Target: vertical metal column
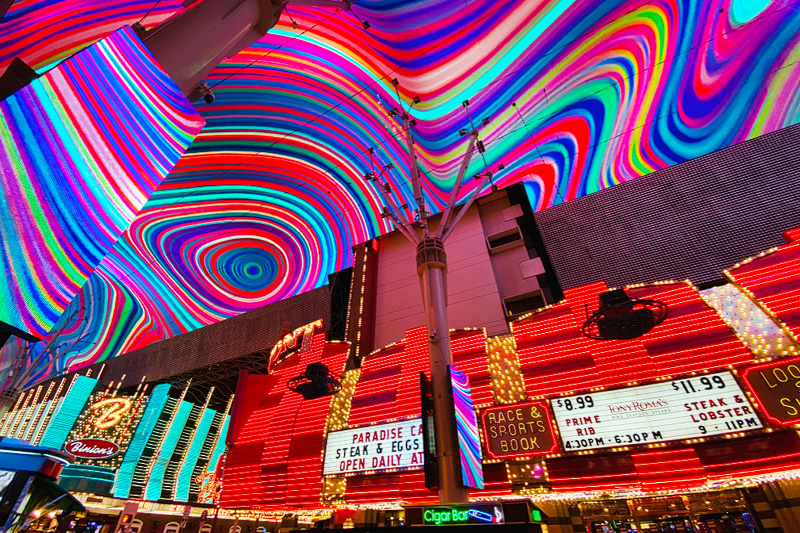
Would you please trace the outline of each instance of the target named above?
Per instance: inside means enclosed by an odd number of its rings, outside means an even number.
[[[439,498],[441,503],[468,502],[468,492],[461,480],[460,453],[455,423],[455,413],[448,367],[452,362],[449,330],[446,313],[447,305],[446,276],[446,255],[443,243],[439,238],[427,237],[417,245],[417,267],[428,326],[435,437],[437,450],[439,482]]]

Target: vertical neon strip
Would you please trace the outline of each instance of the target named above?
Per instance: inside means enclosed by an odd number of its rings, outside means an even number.
[[[469,379],[467,375],[450,365],[450,372],[455,410],[456,422],[461,459],[462,481],[465,486],[480,489],[484,487],[482,464],[482,453],[476,417],[470,389]]]
[[[41,446],[61,449],[65,443],[68,436],[96,385],[98,380],[84,376],[78,376],[58,409],[53,416],[50,423],[47,427],[40,443]]]
[[[230,415],[226,416],[222,427],[217,438],[217,441],[211,457],[209,461],[208,471],[213,473],[217,469],[220,458],[225,450],[226,446],[226,439],[230,421]]]
[[[188,502],[189,491],[192,480],[192,474],[204,445],[210,428],[214,418],[216,411],[211,409],[205,409],[188,450],[181,469],[178,475],[174,500],[181,502]]]
[[[141,457],[145,447],[166,404],[170,388],[170,384],[159,384],[153,389],[144,412],[126,452],[123,461],[118,469],[113,492],[114,498],[129,498],[134,471]]]
[[[161,499],[162,487],[166,470],[192,408],[192,404],[186,401],[182,401],[174,417],[162,444],[155,461],[147,484],[145,488],[145,499],[155,501]]]

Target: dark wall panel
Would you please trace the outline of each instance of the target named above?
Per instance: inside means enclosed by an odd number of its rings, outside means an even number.
[[[281,337],[284,324],[291,330],[322,318],[326,329],[330,324],[330,289],[325,286],[196,330],[191,332],[149,345],[144,348],[119,356],[106,362],[106,371],[103,377],[105,381],[118,380],[125,374],[127,384],[135,383],[146,375],[148,381],[155,381],[203,367],[259,352],[269,352]],[[102,364],[93,365],[96,371]]]
[[[781,235],[783,231],[800,225],[800,125],[796,125],[636,179],[537,213],[535,217],[558,278],[564,290],[603,279],[611,286],[640,282],[689,278],[697,284],[722,278],[722,269],[730,267],[740,260],[783,242]]]

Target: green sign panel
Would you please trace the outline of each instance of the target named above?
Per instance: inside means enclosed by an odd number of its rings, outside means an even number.
[[[476,504],[469,505],[424,507],[422,511],[423,524],[428,525],[435,525],[439,526],[450,525],[477,524],[501,524],[505,523],[502,504]]]

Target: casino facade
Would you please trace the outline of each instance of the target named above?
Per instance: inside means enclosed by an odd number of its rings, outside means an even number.
[[[140,532],[199,531],[286,531],[303,528],[498,528],[510,531],[591,532],[610,531],[791,532],[800,518],[800,392],[799,350],[800,232],[788,227],[772,241],[702,281],[651,280],[620,286],[629,298],[660,302],[669,309],[666,318],[645,333],[625,340],[599,340],[585,336],[583,326],[612,287],[599,276],[590,284],[561,283],[568,250],[547,237],[553,223],[526,210],[523,187],[509,187],[481,200],[469,210],[449,249],[448,295],[453,361],[451,373],[463,483],[469,487],[469,503],[440,505],[436,490],[434,445],[430,430],[429,343],[410,246],[395,233],[355,246],[353,268],[333,276],[325,287],[31,387],[0,423],[0,434],[71,452],[77,460],[63,471],[60,482],[88,507],[79,521],[113,529],[126,514]],[[342,386],[334,395],[307,398],[286,386],[321,362]],[[168,353],[175,365],[161,364]],[[594,273],[600,264],[583,265]],[[733,238],[735,250],[746,249]]]

